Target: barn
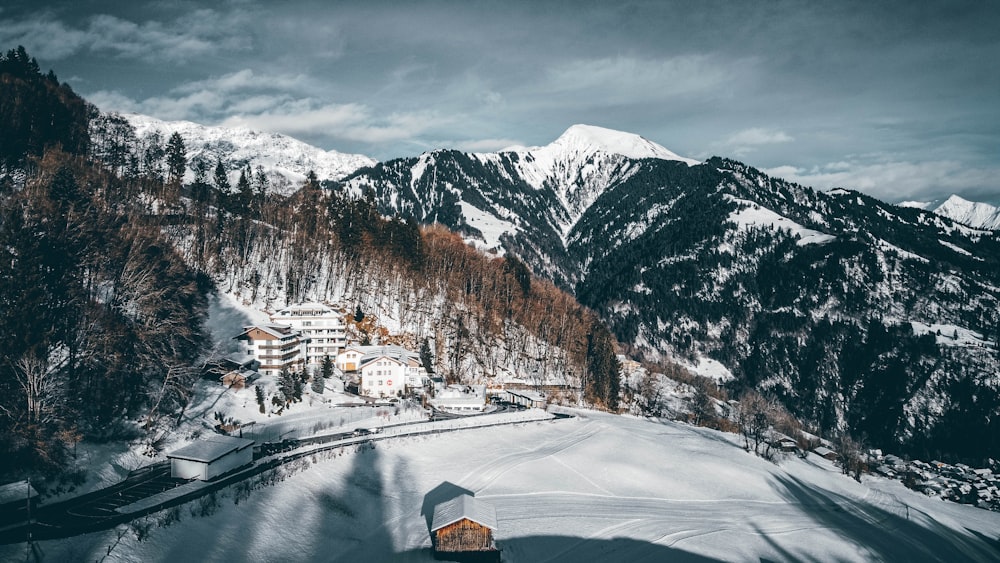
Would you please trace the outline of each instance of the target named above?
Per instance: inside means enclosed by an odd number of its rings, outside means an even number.
[[[435,506],[431,527],[432,539],[436,557],[440,559],[442,555],[452,558],[464,555],[498,555],[499,553],[494,543],[493,533],[497,530],[497,521],[495,507],[468,494],[464,494]]]
[[[185,479],[196,479],[207,481],[242,466],[253,462],[253,440],[219,435],[214,435],[208,438],[198,441],[181,448],[167,455],[171,463],[171,477]]]

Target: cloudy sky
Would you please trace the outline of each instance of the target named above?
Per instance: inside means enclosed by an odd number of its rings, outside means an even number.
[[[634,132],[689,157],[729,156],[815,188],[853,187],[890,201],[941,199],[954,192],[974,200],[1000,202],[1000,2],[937,1],[605,2],[481,2],[171,1],[130,3],[92,0],[57,2],[9,0],[0,7],[0,49],[24,45],[39,62],[101,108],[216,125],[243,125],[285,133],[327,149],[361,153],[383,160],[443,147],[490,152],[511,145],[543,145],[576,122]]]

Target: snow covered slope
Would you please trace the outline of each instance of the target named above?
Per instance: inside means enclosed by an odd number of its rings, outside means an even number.
[[[356,173],[344,181],[346,188],[358,195],[371,187],[385,212],[413,216],[421,222],[440,222],[463,233],[469,241],[498,252],[513,250],[531,262],[536,272],[556,280],[574,280],[576,269],[561,262],[570,233],[590,207],[602,196],[640,171],[644,163],[656,162],[688,168],[698,164],[638,135],[587,125],[573,125],[553,142],[541,147],[517,147],[495,153],[467,153],[445,150],[432,151],[415,158],[396,159]]]
[[[140,114],[127,114],[123,115],[134,127],[138,138],[157,130],[165,141],[176,131],[184,140],[190,162],[205,161],[213,170],[217,160],[221,160],[231,177],[230,182],[235,185],[240,169],[248,165],[255,170],[260,165],[268,175],[272,190],[286,195],[301,187],[308,171],[313,170],[320,180],[338,180],[362,167],[374,165],[376,161],[366,156],[332,151],[326,151],[282,134],[262,132],[240,127],[234,128],[206,126],[186,121],[164,121]],[[189,180],[194,176],[189,167]]]
[[[972,227],[993,230],[1000,230],[1000,208],[986,203],[968,201],[956,195],[952,195],[943,203],[932,211],[936,213]]]
[[[996,540],[1000,522],[998,513],[932,499],[904,488],[899,482],[866,476],[860,484],[840,474],[831,462],[813,455],[803,460],[791,456],[775,464],[745,453],[735,436],[677,423],[661,423],[577,410],[578,418],[383,441],[361,452],[349,447],[332,458],[317,456],[294,474],[284,470],[274,485],[257,489],[235,504],[233,490],[217,495],[218,509],[202,501],[181,507],[179,520],[160,528],[161,516],[152,516],[149,536],[140,542],[128,529],[109,556],[106,547],[116,543],[114,530],[39,545],[48,560],[174,561],[433,561],[428,527],[434,506],[465,491],[495,506],[499,527],[494,536],[506,562],[711,561],[991,561],[1000,557]],[[23,558],[25,545],[0,546],[0,560]]]

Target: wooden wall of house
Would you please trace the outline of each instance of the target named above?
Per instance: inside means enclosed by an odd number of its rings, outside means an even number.
[[[493,549],[492,530],[468,519],[464,519],[436,531],[435,550],[440,551],[458,552],[465,551],[481,551]]]

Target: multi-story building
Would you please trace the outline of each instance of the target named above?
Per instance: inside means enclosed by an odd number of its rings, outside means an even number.
[[[419,354],[407,350],[399,346],[365,346],[349,345],[336,358],[336,367],[345,372],[356,372],[360,374],[360,390],[363,395],[375,397],[396,396],[407,388],[422,388],[428,376],[420,361]]]
[[[330,355],[331,360],[336,359],[338,352],[346,346],[345,326],[342,315],[329,306],[317,303],[302,303],[289,306],[276,312],[270,316],[271,322],[287,325],[300,332],[308,341],[305,347],[305,364],[307,369],[315,372],[321,368],[324,356]]]
[[[287,325],[275,324],[262,325],[246,326],[243,332],[234,338],[244,343],[244,352],[259,362],[258,371],[264,375],[278,375],[284,367],[292,371],[303,369],[305,365],[305,350],[309,340],[298,331]]]

